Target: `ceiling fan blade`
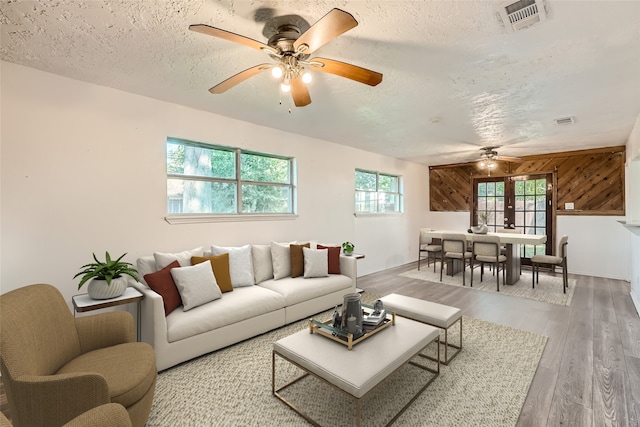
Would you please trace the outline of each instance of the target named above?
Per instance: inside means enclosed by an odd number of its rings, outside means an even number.
[[[311,103],[311,100],[308,89],[300,77],[290,80],[291,93],[294,103],[297,107],[302,107],[307,105]]]
[[[357,26],[358,23],[352,15],[340,9],[334,8],[314,24],[306,31],[294,42],[293,46],[296,52],[311,53],[330,41],[347,31]],[[300,47],[304,45],[308,46],[305,48]]]
[[[248,47],[278,55],[281,53],[276,49],[268,45],[247,37],[236,34],[228,31],[202,24],[198,24],[194,25],[190,25],[189,30],[219,38],[244,45]]]
[[[352,80],[372,86],[376,86],[382,81],[383,75],[380,73],[350,64],[334,60],[322,58],[314,58],[309,61],[309,65],[313,70],[332,74],[347,78]]]
[[[219,94],[223,93],[229,89],[242,82],[260,73],[271,69],[273,64],[261,64],[245,70],[227,79],[215,86],[208,90],[213,94]]]

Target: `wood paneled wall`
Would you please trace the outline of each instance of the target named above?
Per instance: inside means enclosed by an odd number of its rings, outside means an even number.
[[[547,173],[553,173],[556,181],[554,188],[556,195],[556,214],[561,215],[612,215],[625,216],[624,179],[625,146],[548,154],[522,157],[523,163],[496,161],[496,168],[491,171],[491,176],[508,176]],[[473,177],[487,177],[488,171],[475,162],[455,165],[430,166],[430,210],[435,211],[470,211],[471,203]],[[574,202],[574,210],[564,210],[565,202]]]

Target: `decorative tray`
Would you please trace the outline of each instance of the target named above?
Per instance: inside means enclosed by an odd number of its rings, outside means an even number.
[[[392,325],[395,325],[396,313],[386,309],[386,318],[379,324],[374,326],[363,324],[364,334],[355,339],[353,335],[341,329],[332,326],[333,318],[326,321],[321,321],[313,319],[309,319],[309,323],[310,333],[316,333],[337,342],[347,346],[348,350],[352,349],[354,345],[359,343]],[[368,314],[373,311],[373,307],[362,304],[365,313]]]

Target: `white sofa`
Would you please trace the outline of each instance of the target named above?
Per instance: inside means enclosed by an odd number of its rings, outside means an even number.
[[[183,362],[313,315],[342,303],[344,294],[356,292],[357,260],[353,257],[340,255],[340,274],[330,274],[326,277],[309,278],[299,277],[286,277],[275,280],[271,278],[251,286],[234,287],[232,292],[227,292],[220,298],[187,311],[179,307],[166,316],[162,297],[143,283],[143,276],[157,270],[153,255],[139,258],[137,264],[141,281],[133,284],[145,297],[141,304],[141,340],[148,343],[155,349],[158,371],[163,370]]]

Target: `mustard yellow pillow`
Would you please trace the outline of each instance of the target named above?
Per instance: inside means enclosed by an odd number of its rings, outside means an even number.
[[[206,261],[210,261],[217,284],[222,292],[229,292],[233,291],[230,274],[229,263],[229,253],[225,253],[217,256],[211,256],[205,257],[195,256],[191,257],[192,266]]]

